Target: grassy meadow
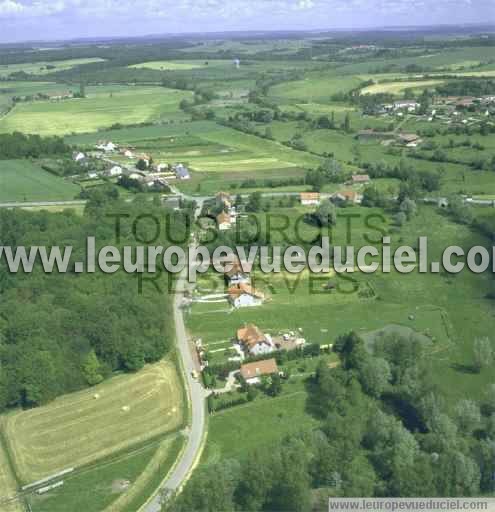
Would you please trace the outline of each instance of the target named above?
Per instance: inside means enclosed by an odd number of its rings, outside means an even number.
[[[71,476],[65,477],[64,486],[43,496],[32,495],[27,499],[34,510],[41,512],[64,512],[81,508],[109,512],[132,512],[138,509],[155,490],[163,477],[172,467],[183,445],[183,436],[174,434],[157,442],[151,443],[124,455],[103,462]]]
[[[59,177],[53,175],[44,170],[37,164],[28,160],[0,160],[0,201],[4,202],[17,201],[21,202],[26,201],[31,202],[35,201],[68,200],[74,199],[80,191],[80,188],[76,185]]]

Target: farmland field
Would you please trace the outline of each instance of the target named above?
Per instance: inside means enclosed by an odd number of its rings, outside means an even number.
[[[53,474],[69,467],[76,467],[84,465],[164,433],[174,431],[180,427],[184,420],[184,407],[181,387],[177,373],[171,363],[163,362],[149,367],[134,375],[121,375],[91,389],[61,397],[47,406],[32,410],[15,412],[5,417],[5,434],[19,478],[24,482],[28,483]]]
[[[12,160],[0,161],[0,201],[6,202],[13,201],[35,201],[68,200],[74,199],[81,189],[76,185],[59,177],[53,175],[44,170],[36,164],[26,160]]]
[[[147,121],[176,120],[187,118],[179,109],[179,104],[182,99],[191,97],[191,93],[164,88],[150,87],[136,87],[117,86],[113,87],[88,87],[86,99],[71,99],[59,102],[47,101],[39,101],[19,104],[6,116],[0,120],[0,133],[19,131],[26,133],[37,133],[41,135],[56,135],[94,131],[118,123],[126,124],[139,123]]]
[[[332,96],[338,93],[345,93],[357,87],[362,83],[360,78],[352,76],[346,77],[339,77],[327,74],[316,73],[309,75],[303,80],[288,82],[274,86],[270,89],[269,94],[272,97],[281,100],[305,100],[311,102],[325,102],[330,101]]]
[[[0,65],[0,77],[5,77],[13,73],[23,72],[28,74],[39,75],[43,75],[59,71],[71,69],[77,66],[97,62],[103,62],[105,59],[97,58],[82,58],[78,59],[74,59],[48,62],[40,62],[21,64]]]
[[[386,93],[398,95],[409,89],[417,92],[426,89],[431,89],[445,82],[441,80],[419,80],[417,81],[404,81],[380,83],[372,85],[361,90],[362,94],[375,94]]]
[[[5,501],[9,498],[15,495],[17,491],[17,482],[13,473],[7,453],[1,441],[0,444],[0,512],[21,512],[23,509],[18,501]]]

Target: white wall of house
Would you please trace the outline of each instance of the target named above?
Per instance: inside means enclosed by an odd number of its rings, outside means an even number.
[[[242,294],[235,298],[234,302],[234,306],[237,308],[246,307],[251,307],[258,306],[262,304],[262,299],[253,296],[248,294]]]

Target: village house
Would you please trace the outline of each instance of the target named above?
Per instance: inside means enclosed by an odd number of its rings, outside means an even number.
[[[113,142],[109,141],[108,142],[104,141],[100,141],[96,146],[96,148],[101,150],[105,152],[111,152],[116,151],[117,147]]]
[[[186,167],[182,164],[177,164],[174,168],[175,176],[176,174],[177,179],[182,180],[189,180],[190,178],[190,174],[188,168]]]
[[[168,171],[169,167],[168,164],[164,163],[161,163],[156,166],[157,173],[158,172],[163,172]]]
[[[398,142],[409,147],[417,147],[421,142],[419,135],[411,133],[400,133],[397,138]]]
[[[81,162],[86,159],[86,155],[84,153],[80,152],[74,152],[72,156],[74,161],[77,162]]]
[[[421,106],[418,102],[411,100],[400,100],[394,102],[393,105],[394,110],[399,110],[406,109],[410,112],[412,112]]]
[[[242,365],[241,368],[240,373],[242,377],[246,382],[249,385],[259,384],[261,381],[261,377],[265,376],[276,375],[280,373],[275,359],[274,358],[266,360],[258,361]]]
[[[232,226],[230,213],[222,212],[221,213],[217,215],[216,219],[218,228],[220,231],[224,231],[229,230]]]
[[[232,202],[231,197],[228,193],[220,191],[216,195],[216,201],[219,206],[224,206],[228,209],[232,207]]]
[[[330,198],[332,202],[339,204],[360,204],[362,200],[362,195],[357,192],[353,190],[344,190],[334,193]]]
[[[320,193],[301,193],[300,195],[300,199],[301,205],[306,206],[315,205],[319,205],[321,201],[321,197]]]
[[[231,269],[224,272],[224,274],[228,280],[229,284],[232,286],[237,285],[243,283],[250,283],[250,279],[249,274],[252,269],[252,265],[246,261],[242,262],[236,257],[233,262],[227,262],[224,266],[231,266]]]
[[[104,172],[105,176],[110,177],[114,177],[122,175],[122,168],[119,166],[114,166]]]
[[[130,159],[134,158],[134,153],[129,149],[125,149],[123,150],[122,151],[122,155]]]
[[[235,308],[250,307],[261,306],[265,298],[264,294],[262,292],[258,291],[249,284],[247,283],[240,283],[229,288],[228,293],[230,302]]]
[[[352,185],[356,185],[367,184],[371,182],[369,175],[364,174],[366,175],[353,175],[351,179],[351,183]]]
[[[238,329],[237,332],[236,338],[244,352],[253,356],[257,356],[274,352],[276,348],[270,335],[263,333],[255,324],[248,324],[243,327]]]

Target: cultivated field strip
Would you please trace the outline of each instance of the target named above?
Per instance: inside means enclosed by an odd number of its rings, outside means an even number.
[[[53,474],[68,467],[78,467],[166,432],[170,432],[180,427],[183,419],[181,388],[175,368],[169,363],[160,363],[149,367],[132,376],[122,375],[94,388],[58,399],[48,406],[33,410],[14,413],[6,417],[6,436],[18,474],[22,481],[28,483]]]

